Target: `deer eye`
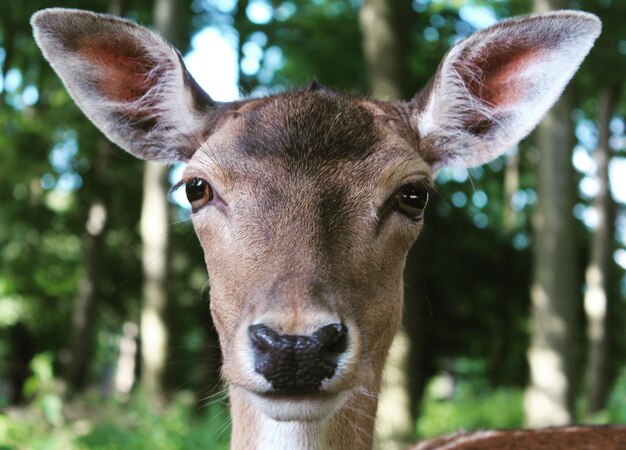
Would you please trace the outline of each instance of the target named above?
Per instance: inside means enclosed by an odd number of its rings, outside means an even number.
[[[417,182],[405,185],[400,188],[396,194],[396,203],[399,210],[408,217],[413,220],[419,220],[423,217],[423,213],[429,198],[428,188],[422,183]]]
[[[185,187],[186,196],[194,211],[201,208],[213,199],[213,190],[207,181],[201,178],[194,178],[186,182]]]

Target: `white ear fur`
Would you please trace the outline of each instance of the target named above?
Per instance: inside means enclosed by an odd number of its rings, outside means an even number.
[[[546,112],[556,101],[600,34],[602,24],[594,15],[582,12],[561,11],[506,20],[476,33],[456,45],[447,53],[429,87],[412,102],[411,119],[422,140],[424,156],[436,170],[446,165],[453,165],[470,167],[484,163],[498,156],[527,135],[538,123]]]
[[[186,70],[179,53],[163,39],[146,28],[116,17],[71,9],[52,8],[37,12],[31,19],[35,40],[75,101],[92,122],[113,142],[140,158],[171,162],[188,160],[196,149],[211,121],[207,114],[213,102],[198,86]]]

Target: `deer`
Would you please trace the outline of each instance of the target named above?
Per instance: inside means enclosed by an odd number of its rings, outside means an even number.
[[[36,42],[78,106],[112,142],[140,159],[187,164],[178,187],[184,186],[193,226],[201,245],[211,285],[210,309],[223,353],[222,377],[229,391],[233,449],[372,449],[379,384],[387,353],[400,324],[403,306],[403,272],[408,251],[420,233],[435,177],[444,166],[473,167],[492,160],[527,136],[558,98],[599,36],[602,24],[592,13],[561,11],[504,20],[457,43],[447,52],[429,84],[409,101],[382,101],[345,94],[317,83],[264,97],[215,102],[188,73],[180,52],[153,31],[122,18],[78,10],[52,8],[36,12],[31,20]],[[570,448],[573,441],[591,448],[624,448],[626,429],[571,427],[536,431],[499,431],[457,435],[423,443],[418,448],[517,448]]]

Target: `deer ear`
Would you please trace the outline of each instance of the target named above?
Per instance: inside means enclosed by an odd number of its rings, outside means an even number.
[[[139,158],[172,162],[188,160],[203,140],[216,115],[216,104],[204,93],[184,67],[181,56],[171,45],[151,31],[128,21],[111,16],[76,10],[53,8],[37,12],[31,20],[36,41],[46,58],[60,77],[73,98],[86,115],[110,140]]]
[[[601,29],[601,22],[589,13],[562,11],[507,20],[478,32],[454,46],[445,56],[429,86],[410,103],[410,116],[414,128],[418,130],[421,139],[423,156],[436,170],[446,165],[470,167],[490,161],[521,140],[535,127],[546,112],[555,102],[591,48]]]

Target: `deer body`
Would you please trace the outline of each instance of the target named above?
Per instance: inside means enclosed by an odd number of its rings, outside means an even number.
[[[512,448],[522,450],[566,450],[570,449],[581,450],[620,450],[626,448],[626,426],[600,426],[596,427],[584,426],[571,426],[567,427],[548,428],[539,430],[495,431],[481,431],[469,433],[460,433],[450,436],[429,440],[418,445],[412,450],[499,450]]]
[[[230,393],[233,449],[371,449],[380,378],[387,352],[401,319],[403,298],[402,277],[407,252],[421,230],[424,210],[435,174],[445,165],[475,166],[494,158],[524,137],[556,100],[601,31],[598,19],[586,13],[562,12],[510,20],[475,34],[449,50],[431,84],[410,102],[383,102],[351,97],[317,85],[264,98],[218,104],[202,91],[186,70],[177,51],[148,29],[118,18],[74,10],[54,9],[37,12],[32,21],[38,44],[82,110],[113,142],[142,159],[187,162],[182,182],[192,207],[191,219],[202,246],[211,283],[211,311],[224,357],[222,374]]]

